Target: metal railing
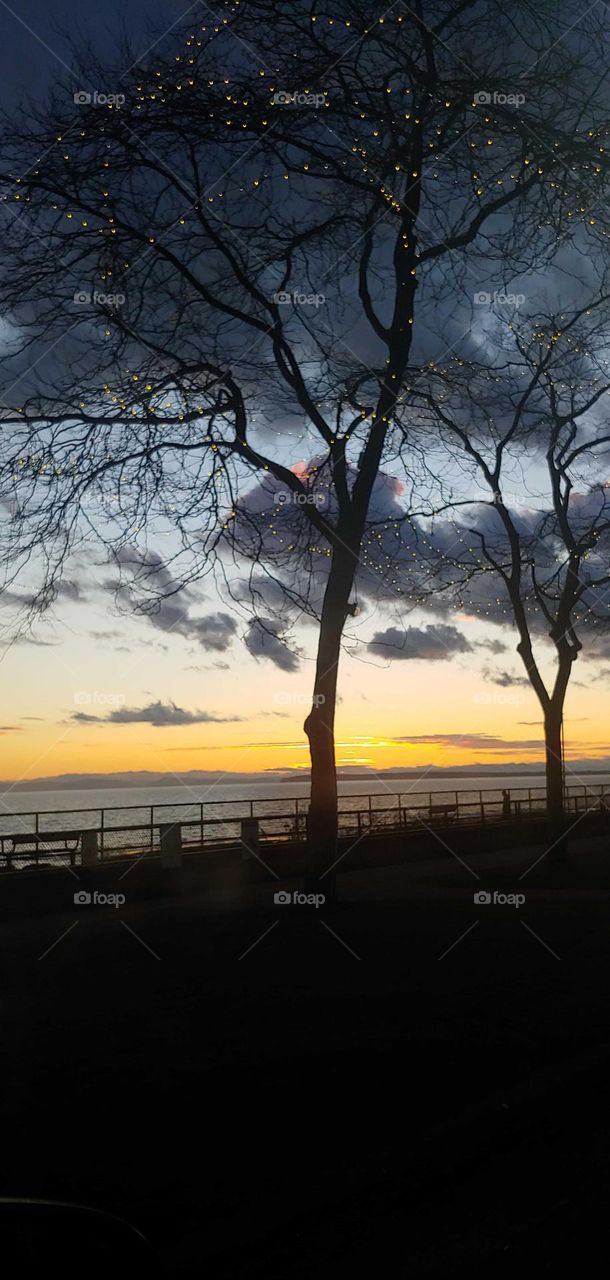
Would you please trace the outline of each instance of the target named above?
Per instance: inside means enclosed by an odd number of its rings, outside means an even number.
[[[260,799],[166,803],[63,810],[58,812],[30,811],[0,814],[0,865],[17,867],[45,862],[81,862],[84,833],[96,834],[95,848],[100,859],[159,854],[161,825],[179,823],[185,852],[236,846],[241,842],[241,823],[248,818],[257,820],[260,842],[301,842],[305,840],[309,798],[286,796],[276,800]],[[506,791],[492,787],[481,789],[342,795],[339,800],[339,835],[345,837],[379,833],[503,821],[518,821],[528,816],[543,816],[546,810],[545,788],[516,787]],[[566,787],[565,804],[567,815],[610,811],[610,783]]]

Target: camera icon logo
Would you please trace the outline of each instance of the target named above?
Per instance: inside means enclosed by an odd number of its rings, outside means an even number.
[[[75,905],[90,905],[92,901],[92,894],[84,890],[79,890],[74,895],[74,901]]]
[[[90,304],[92,300],[91,293],[87,291],[82,290],[75,292],[73,300],[76,305],[83,305]]]
[[[491,94],[487,91],[479,91],[474,94],[474,102],[479,105],[490,105],[492,100]]]
[[[277,905],[284,905],[291,904],[292,900],[292,896],[290,892],[282,890],[274,893],[274,903]]]
[[[78,105],[89,105],[92,101],[92,95],[85,91],[76,91],[73,96],[74,103]]]
[[[484,891],[478,891],[474,893],[474,903],[477,905],[487,905],[491,904],[492,898],[491,893]]]
[[[474,294],[474,301],[475,305],[486,305],[490,304],[492,300],[491,295],[485,291],[481,291]]]

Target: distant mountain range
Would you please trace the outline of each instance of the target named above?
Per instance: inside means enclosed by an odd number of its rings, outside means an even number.
[[[9,781],[0,782],[0,788],[20,791],[43,790],[117,788],[123,787],[128,788],[201,784],[205,785],[240,784],[269,780],[269,774],[229,773],[195,770],[179,773],[143,771],[125,771],[101,774],[97,773],[68,773],[59,775],[39,777],[15,782]]]
[[[273,769],[259,773],[222,772],[195,770],[179,773],[144,771],[125,771],[110,773],[69,773],[17,781],[7,780],[0,782],[0,788],[6,791],[76,790],[80,789],[173,787],[183,785],[251,785],[274,782],[282,783],[309,782],[309,770],[287,769]],[[337,769],[340,781],[373,781],[377,779],[417,779],[526,776],[543,776],[544,768],[541,763],[511,763],[502,765],[478,763],[459,767],[424,766],[407,768],[398,767],[375,770],[365,766],[358,768],[346,766]],[[610,757],[596,760],[591,758],[568,761],[570,772],[584,775],[610,773]]]

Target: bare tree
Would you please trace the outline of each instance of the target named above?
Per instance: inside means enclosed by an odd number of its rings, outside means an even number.
[[[428,556],[436,560],[437,577],[458,585],[456,593],[499,623],[511,617],[518,634],[517,650],[541,707],[544,725],[547,804],[552,842],[558,855],[564,853],[564,761],[562,730],[565,699],[573,666],[584,645],[593,653],[610,625],[610,488],[606,478],[610,461],[610,425],[606,399],[610,392],[610,293],[602,292],[584,306],[503,323],[505,341],[490,366],[453,362],[433,373],[421,400],[437,424],[443,444],[454,456],[456,492],[477,495],[460,499],[451,520],[445,514],[428,541]],[[549,644],[555,659],[546,675]]]
[[[299,501],[311,543],[326,561],[312,708],[304,724],[311,750],[310,865],[313,880],[335,861],[337,818],[334,723],[341,642],[379,470],[395,449],[396,408],[409,400],[412,370],[432,338],[436,355],[457,341],[451,318],[472,288],[488,287],[550,261],[559,242],[605,233],[586,213],[607,187],[605,9],[587,14],[530,0],[510,6],[466,0],[418,0],[407,8],[340,0],[330,16],[316,2],[248,0],[178,39],[169,54],[153,54],[121,74],[84,56],[75,61],[73,84],[58,86],[47,108],[8,121],[1,150],[6,226],[1,305],[17,347],[5,383],[3,494],[15,514],[7,551],[9,566],[42,553],[49,597],[66,556],[79,538],[101,530],[106,545],[125,550],[136,527],[172,522],[187,545],[195,519],[204,519],[194,561],[204,568],[230,522],[247,475],[267,474]],[[308,458],[323,456],[333,494],[330,517],[309,501],[308,483],[294,468],[295,433]],[[98,490],[95,522],[88,515],[88,497]]]

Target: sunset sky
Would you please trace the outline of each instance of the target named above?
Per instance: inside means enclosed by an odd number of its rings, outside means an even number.
[[[302,628],[298,638],[304,653],[298,672],[281,671],[269,658],[252,656],[244,647],[245,619],[237,618],[237,635],[213,641],[228,647],[214,650],[185,635],[162,629],[152,620],[117,615],[110,592],[81,572],[71,591],[78,599],[58,601],[50,618],[38,623],[32,639],[6,648],[3,660],[3,712],[0,742],[0,777],[12,780],[78,772],[207,770],[256,773],[270,769],[307,768],[308,756],[302,725],[310,698],[316,635],[314,627]],[[541,760],[541,719],[534,692],[518,682],[523,678],[511,630],[464,617],[451,620],[460,638],[442,631],[443,623],[419,610],[407,618],[409,648],[413,653],[440,633],[439,656],[433,660],[397,658],[389,662],[367,648],[367,640],[384,624],[396,625],[392,615],[356,618],[351,624],[342,661],[337,729],[339,764],[380,768]],[[603,661],[579,661],[568,698],[565,733],[569,759],[610,757],[607,728],[610,705],[610,675]],[[188,627],[226,607],[205,588],[198,611],[190,605]]]

